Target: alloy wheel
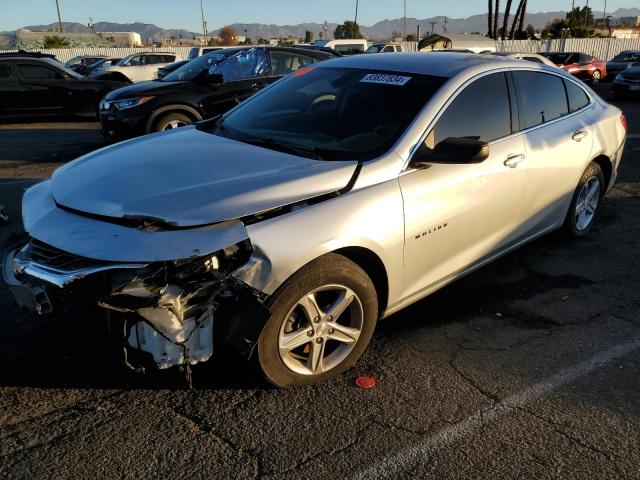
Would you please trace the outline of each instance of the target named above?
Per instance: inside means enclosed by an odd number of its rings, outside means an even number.
[[[165,125],[163,126],[162,131],[164,131],[178,128],[183,127],[189,125],[185,122],[180,120],[172,120]]]
[[[596,176],[591,176],[583,184],[580,190],[575,206],[575,224],[577,229],[582,231],[588,228],[593,221],[600,197],[600,179]]]
[[[356,345],[362,331],[364,315],[362,303],[354,291],[344,285],[332,284],[314,289],[300,298],[289,311],[280,328],[278,343],[280,358],[288,369],[301,375],[318,375],[336,367],[347,358]]]

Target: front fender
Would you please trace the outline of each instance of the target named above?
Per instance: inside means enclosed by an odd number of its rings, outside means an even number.
[[[252,287],[268,295],[273,294],[288,278],[305,265],[322,255],[347,247],[362,247],[375,253],[382,261],[386,269],[389,283],[389,305],[401,298],[404,242],[404,220],[402,199],[397,179],[390,181],[348,193],[317,204],[301,208],[287,214],[247,226],[249,237],[254,248],[254,252],[249,263],[235,272],[235,276]]]

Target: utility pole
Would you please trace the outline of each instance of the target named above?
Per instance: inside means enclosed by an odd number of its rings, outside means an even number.
[[[604,4],[603,21],[603,28],[607,27],[606,26],[606,14],[607,4],[607,0],[604,0]]]
[[[357,26],[358,9],[358,5],[359,1],[357,0],[356,0],[355,13],[354,22]]]
[[[407,7],[406,0],[404,0],[404,7],[403,26],[403,41],[406,41],[406,36],[407,36],[406,32],[407,14]]]
[[[447,26],[448,20],[446,16],[444,17],[443,28],[443,33],[445,33],[446,35],[447,30]]]
[[[64,33],[64,28],[62,22],[61,15],[60,11],[59,0],[56,0],[56,4],[58,20],[58,31],[62,33],[63,31]]]
[[[418,43],[420,42],[421,38],[421,26],[418,22],[417,29],[417,34],[416,38]]]
[[[94,25],[93,18],[89,17],[88,25],[89,31],[93,33],[94,31]]]
[[[327,33],[328,28],[326,19],[323,26],[324,38],[324,40],[328,40]]]
[[[438,22],[432,21],[430,22],[429,22],[431,26],[431,34],[435,33],[434,32],[434,29]]]
[[[205,45],[208,44],[208,33],[207,22],[205,21],[203,5],[203,0],[200,0],[201,13],[202,23],[204,38]]]

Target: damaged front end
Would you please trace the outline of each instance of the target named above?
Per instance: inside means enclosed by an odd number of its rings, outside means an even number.
[[[214,352],[214,339],[217,334],[238,353],[249,355],[269,312],[262,304],[262,295],[232,275],[235,270],[247,264],[252,252],[251,242],[245,240],[210,254],[180,260],[139,262],[119,262],[96,260],[71,254],[30,237],[7,251],[3,263],[3,276],[19,305],[35,310],[39,314],[50,313],[57,305],[71,301],[96,305],[105,309],[110,320],[120,322],[126,363],[129,367],[142,371],[151,365],[163,370],[175,366],[188,366],[209,360]]]

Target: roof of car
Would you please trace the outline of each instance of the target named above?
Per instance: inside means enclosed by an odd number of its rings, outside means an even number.
[[[380,55],[357,55],[335,59],[322,64],[326,66],[336,66],[410,73],[450,77],[463,70],[477,66],[522,66],[521,62],[506,57],[469,53],[455,53],[443,51],[438,52],[396,53]]]

